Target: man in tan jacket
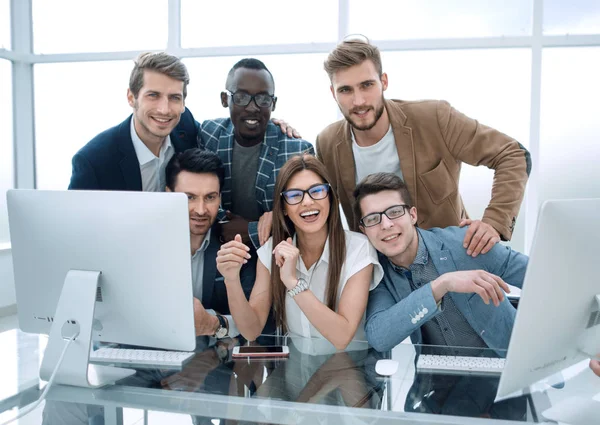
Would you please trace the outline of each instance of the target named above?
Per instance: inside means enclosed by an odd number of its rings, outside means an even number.
[[[363,40],[350,40],[340,43],[330,54],[325,63],[325,69],[330,77],[332,94],[345,118],[330,125],[319,134],[316,141],[317,156],[328,167],[334,188],[338,193],[351,230],[358,230],[358,219],[352,211],[352,193],[357,182],[373,172],[391,172],[400,176],[406,183],[415,205],[420,212],[418,226],[424,228],[471,225],[464,238],[464,246],[472,257],[490,250],[497,241],[511,239],[531,166],[530,154],[521,144],[503,133],[481,124],[457,111],[444,101],[416,101],[386,100],[383,95],[388,86],[388,76],[383,72],[378,48]],[[484,165],[495,170],[491,200],[481,220],[470,220],[457,187],[462,162],[473,165]]]

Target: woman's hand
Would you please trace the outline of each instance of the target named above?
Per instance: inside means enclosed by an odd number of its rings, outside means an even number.
[[[250,257],[249,251],[249,247],[242,243],[241,235],[237,234],[233,240],[222,245],[220,250],[218,251],[216,261],[218,270],[224,278],[226,284],[235,280],[239,280],[239,275],[241,268],[247,261]]]
[[[293,289],[296,285],[298,281],[296,271],[297,262],[300,255],[298,248],[294,246],[291,238],[289,238],[285,241],[283,241],[278,244],[273,251],[276,263],[280,268],[280,278],[288,290]]]

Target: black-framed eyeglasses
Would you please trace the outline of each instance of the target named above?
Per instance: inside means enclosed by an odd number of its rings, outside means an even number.
[[[409,208],[410,210],[410,206],[405,204],[400,205],[395,205],[388,208],[382,212],[377,212],[371,213],[367,215],[360,219],[360,224],[365,227],[369,227],[377,225],[382,221],[382,215],[386,215],[387,219],[393,220],[402,217]]]
[[[321,183],[313,185],[306,190],[296,189],[289,189],[280,193],[285,202],[290,205],[295,205],[301,203],[303,200],[306,193],[314,200],[320,200],[324,199],[328,196],[330,189],[330,185],[327,183]]]
[[[247,106],[250,102],[254,100],[255,104],[259,107],[271,107],[276,100],[276,96],[265,93],[260,93],[253,95],[243,91],[238,91],[233,93],[226,89],[226,93],[231,97],[234,104],[243,107]]]

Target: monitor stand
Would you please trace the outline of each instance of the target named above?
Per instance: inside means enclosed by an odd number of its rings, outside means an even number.
[[[554,406],[541,413],[547,419],[571,425],[587,425],[597,423],[600,417],[600,401],[594,400],[592,395],[588,397],[582,396],[574,396],[560,402]],[[579,345],[579,352],[585,356],[598,359],[595,352],[598,351],[598,342],[600,339],[600,293],[594,297],[594,308],[590,316],[586,329],[582,335]]]
[[[542,412],[543,417],[550,420],[571,425],[588,425],[598,423],[600,412],[600,402],[591,398],[579,397],[571,397]]]
[[[66,352],[55,377],[55,383],[84,387],[95,388],[110,384],[129,376],[135,374],[135,370],[108,366],[94,365],[89,364],[89,356],[92,339],[92,327],[95,308],[97,290],[101,271],[70,270],[66,276],[49,336],[48,342],[40,370],[40,377],[47,382],[56,367],[61,354],[65,346],[73,335],[77,335]]]

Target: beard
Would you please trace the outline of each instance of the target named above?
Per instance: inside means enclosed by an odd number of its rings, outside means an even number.
[[[351,125],[354,129],[361,131],[366,131],[372,129],[377,123],[383,114],[385,106],[384,105],[384,101],[383,96],[381,102],[375,110],[374,108],[375,116],[373,122],[360,125],[353,120],[352,115],[351,117],[352,112],[343,114],[345,118]],[[374,107],[369,107],[372,108]]]

